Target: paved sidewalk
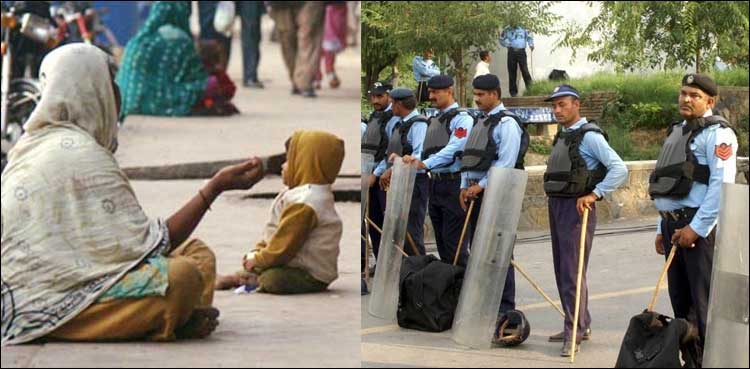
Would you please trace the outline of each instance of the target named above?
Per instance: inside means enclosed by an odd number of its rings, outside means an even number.
[[[515,348],[495,348],[487,350],[472,350],[460,346],[451,339],[451,330],[440,333],[430,333],[399,328],[395,323],[372,317],[367,312],[369,295],[362,298],[361,308],[362,314],[362,359],[364,367],[613,367],[630,318],[644,310],[649,302],[665,258],[655,253],[653,244],[655,235],[654,231],[648,230],[634,233],[595,237],[588,271],[590,311],[592,316],[592,340],[584,342],[574,364],[559,355],[562,343],[547,343],[547,337],[562,330],[562,318],[531,286],[520,274],[516,271],[516,296],[517,308],[523,311],[530,323],[531,335],[527,341]],[[551,245],[549,241],[518,244],[514,250],[515,259],[535,280],[553,300],[559,301],[552,265]],[[642,227],[654,224],[653,218],[597,225],[599,230],[626,227]],[[660,293],[655,310],[666,315],[673,315],[665,284]],[[538,236],[542,231],[519,233],[519,239]]]
[[[339,260],[339,278],[326,293],[296,296],[236,295],[230,292],[218,292],[214,303],[221,311],[220,326],[208,340],[169,343],[55,344],[34,344],[2,348],[2,367],[261,367],[288,367],[311,366],[360,367],[359,230],[359,202],[340,202],[335,205],[345,225]],[[242,114],[227,118],[173,118],[134,116],[128,118],[120,134],[120,148],[116,156],[122,167],[145,166],[233,159],[276,154],[284,151],[284,142],[296,128],[325,129],[346,140],[346,157],[342,173],[359,174],[359,166],[359,49],[347,49],[336,62],[342,83],[339,90],[322,89],[317,99],[306,99],[290,95],[290,86],[281,57],[279,45],[268,42],[270,22],[265,16],[260,77],[267,87],[263,90],[241,88],[241,47],[236,36],[228,73],[239,86],[234,100]],[[282,187],[280,177],[268,178],[249,191],[225,193],[215,204],[192,236],[202,239],[215,250],[219,273],[233,273],[241,267],[240,260],[258,238],[267,219],[271,200],[245,198],[250,194],[278,192]],[[194,195],[204,181],[134,181],[133,186],[146,213],[153,217],[168,217]],[[355,186],[351,179],[340,179],[333,188],[346,188]]]

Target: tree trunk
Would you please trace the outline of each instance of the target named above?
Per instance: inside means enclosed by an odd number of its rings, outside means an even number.
[[[400,75],[396,61],[395,60],[391,67],[392,71],[391,73],[390,80],[392,86],[396,86],[400,85],[399,80],[399,75]]]
[[[460,106],[465,105],[465,97],[466,93],[465,84],[465,74],[463,66],[463,57],[462,48],[458,47],[451,55],[452,60],[455,72],[456,81],[455,88],[456,93],[455,97]]]
[[[700,44],[697,48],[696,53],[696,73],[701,73],[700,66],[701,61],[700,56],[701,58],[700,48]]]

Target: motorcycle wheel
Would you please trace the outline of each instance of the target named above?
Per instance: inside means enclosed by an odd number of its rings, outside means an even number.
[[[17,79],[11,81],[8,98],[8,122],[6,138],[11,145],[15,144],[24,132],[23,125],[36,107],[41,97],[41,91],[37,81],[28,79]]]

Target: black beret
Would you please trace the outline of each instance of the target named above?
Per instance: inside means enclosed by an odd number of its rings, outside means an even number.
[[[682,86],[688,86],[700,89],[709,95],[713,97],[718,96],[718,86],[709,76],[702,74],[688,74],[683,77],[682,82]]]
[[[444,89],[453,86],[454,82],[453,78],[449,76],[445,75],[438,75],[429,79],[427,84],[428,88],[437,89]]]
[[[381,95],[387,93],[392,89],[392,85],[389,83],[385,81],[378,81],[380,82],[375,82],[372,87],[368,93],[371,95]]]
[[[405,99],[406,98],[412,97],[414,96],[413,91],[407,88],[399,87],[390,91],[390,95],[392,99],[397,100]]]
[[[476,77],[473,81],[473,87],[480,90],[495,90],[500,87],[500,81],[496,75],[490,74],[481,75]]]

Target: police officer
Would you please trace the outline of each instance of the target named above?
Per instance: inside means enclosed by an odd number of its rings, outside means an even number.
[[[698,326],[701,348],[704,341],[715,238],[715,227],[719,210],[722,183],[734,183],[736,172],[737,137],[724,118],[713,114],[712,109],[715,105],[718,87],[710,77],[702,74],[688,74],[683,77],[679,97],[679,111],[684,120],[673,124],[669,129],[667,138],[657,160],[656,168],[650,179],[649,192],[660,214],[655,245],[657,254],[668,254],[673,246],[679,246],[668,272],[669,295],[676,318],[689,318]]]
[[[528,146],[529,139],[521,120],[508,112],[505,108],[500,98],[501,94],[500,82],[497,76],[489,74],[476,77],[473,81],[474,104],[485,114],[479,117],[469,136],[462,155],[460,204],[465,211],[469,202],[474,201],[474,207],[470,219],[470,229],[467,239],[472,240],[477,225],[478,217],[482,205],[483,193],[488,181],[488,172],[491,167],[498,167],[523,169],[523,159]],[[515,287],[514,268],[510,266],[506,277],[500,309],[500,313],[515,309]]]
[[[431,118],[425,139],[422,159],[406,155],[403,160],[407,163],[415,162],[418,169],[426,169],[429,173],[429,200],[428,211],[434,230],[438,250],[441,260],[452,263],[466,214],[459,204],[461,173],[460,175],[461,161],[460,156],[473,125],[473,119],[465,109],[460,109],[453,96],[453,79],[445,75],[437,75],[428,80],[429,99],[433,106],[439,110],[438,115]],[[465,266],[468,255],[465,245],[469,242],[467,237],[460,250],[459,264]]]
[[[392,87],[388,82],[382,81],[373,83],[372,88],[368,91],[370,102],[374,110],[367,119],[365,130],[362,137],[361,152],[373,156],[377,164],[376,169],[371,173],[361,173],[368,176],[369,194],[369,211],[367,215],[382,230],[384,212],[386,203],[385,194],[377,184],[378,178],[382,173],[378,168],[385,167],[386,152],[390,133],[400,118],[393,115],[392,106],[390,100],[390,91]],[[380,235],[374,227],[369,227],[370,239],[372,240],[373,252],[377,258],[380,240]],[[362,263],[364,263],[364,245],[362,250]],[[365,227],[361,227],[363,234]]]
[[[527,90],[532,83],[532,79],[528,69],[526,57],[526,51],[527,43],[533,53],[534,47],[534,39],[527,29],[519,26],[508,26],[502,31],[500,44],[508,49],[507,60],[510,93],[512,97],[516,97],[518,92],[517,83],[517,71],[520,67],[521,73]]]
[[[578,267],[580,235],[584,208],[589,209],[585,243],[585,254],[581,289],[579,326],[577,330],[577,342],[591,337],[591,318],[588,308],[588,293],[586,279],[586,272],[596,224],[596,201],[602,199],[605,194],[612,192],[627,180],[628,174],[625,164],[615,151],[609,146],[606,133],[594,123],[580,116],[580,99],[578,91],[570,85],[559,85],[546,101],[552,101],[554,117],[563,127],[554,138],[552,150],[544,176],[544,189],[548,197],[548,204],[554,267],[557,285],[565,316],[564,331],[548,338],[552,342],[564,341],[560,356],[570,356],[572,349],[572,332]]]
[[[388,189],[392,173],[392,161],[399,157],[408,155],[415,158],[421,158],[424,140],[427,129],[428,119],[420,115],[416,109],[417,101],[412,90],[405,88],[396,88],[391,91],[392,107],[394,116],[399,118],[390,134],[389,143],[386,154],[389,159],[388,168],[380,177],[380,184],[382,189]],[[411,255],[425,255],[423,233],[428,197],[428,179],[424,170],[420,170],[417,174],[411,202],[407,228],[407,245],[404,245],[404,250]]]
[[[429,49],[423,52],[422,56],[416,55],[412,61],[412,67],[414,78],[417,83],[416,96],[419,104],[425,101],[429,98],[427,83],[430,78],[440,74],[440,68],[436,65],[432,59],[433,55],[433,51]]]

